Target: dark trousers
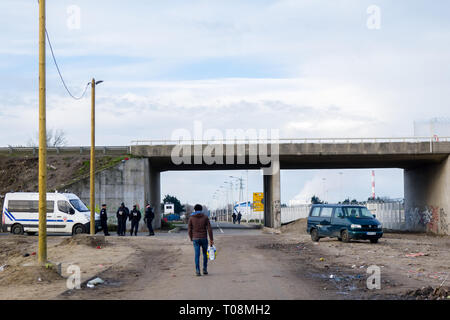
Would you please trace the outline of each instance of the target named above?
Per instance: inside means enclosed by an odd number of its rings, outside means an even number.
[[[121,235],[125,235],[126,231],[126,218],[124,218],[121,222],[120,228],[119,230]]]
[[[203,270],[206,271],[207,269],[207,265],[208,261],[207,256],[208,240],[209,239],[206,238],[202,239],[194,239],[193,242],[195,254],[195,261],[196,271],[200,273],[200,248],[202,248],[203,258]]]
[[[123,233],[122,231],[124,222],[123,221],[121,218],[118,218],[118,228],[117,233],[118,235],[122,235]]]
[[[107,222],[106,220],[101,220],[101,226],[104,233],[104,235],[109,235],[108,231]]]
[[[149,234],[152,235],[154,235],[154,231],[152,227],[152,220],[154,219],[149,219],[151,220],[147,220],[147,226],[149,230]]]
[[[133,230],[136,236],[137,234],[139,222],[137,221],[133,221],[132,220],[131,225],[130,235],[133,235]]]

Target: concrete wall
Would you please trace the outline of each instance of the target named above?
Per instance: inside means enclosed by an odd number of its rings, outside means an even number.
[[[449,215],[450,211],[450,160],[448,156],[445,160],[437,164],[420,166],[412,169],[404,169],[404,176],[405,214],[407,220],[414,224],[416,228],[422,227],[424,231],[439,234],[449,234],[449,229],[450,219]]]
[[[115,224],[117,223],[116,216],[116,212],[122,201],[131,211],[133,204],[138,204],[143,215],[144,215],[146,202],[150,200],[150,175],[149,160],[146,158],[141,159],[133,158],[126,161],[124,161],[113,167],[96,173],[95,178],[95,197],[96,207],[98,210],[103,203],[107,204],[108,222]],[[88,177],[66,187],[69,191],[77,194],[87,206],[90,202],[90,178]],[[152,222],[155,228],[160,228],[160,216]],[[144,223],[142,219],[140,225],[143,228]],[[160,212],[159,205],[155,211]],[[156,192],[159,192],[159,186]]]

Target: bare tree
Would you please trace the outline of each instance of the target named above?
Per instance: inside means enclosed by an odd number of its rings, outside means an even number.
[[[48,129],[46,133],[46,142],[48,147],[61,147],[67,145],[67,141],[65,132],[61,129],[55,129],[57,130],[49,129]],[[29,141],[28,140],[27,146],[32,147],[38,147],[39,145],[39,133],[36,133],[34,140],[32,137]]]
[[[53,134],[52,140],[50,140],[53,147],[59,147],[67,145],[67,140],[65,134],[65,132],[61,129],[56,129]]]

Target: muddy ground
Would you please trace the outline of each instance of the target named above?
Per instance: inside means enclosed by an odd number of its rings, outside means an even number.
[[[306,219],[302,219],[294,223],[282,227],[282,241],[290,249],[282,249],[292,253],[296,251],[302,257],[305,264],[312,270],[310,276],[324,278],[328,275],[328,282],[336,287],[342,289],[343,294],[349,294],[357,288],[366,286],[368,266],[379,266],[381,273],[381,290],[375,290],[367,292],[369,298],[424,298],[419,292],[411,293],[412,290],[442,287],[448,290],[450,283],[450,237],[429,235],[422,233],[385,233],[377,244],[372,244],[368,241],[353,241],[349,243],[343,243],[334,238],[323,238],[317,243],[312,242],[310,237],[306,232]],[[408,297],[403,295],[409,292]]]
[[[36,266],[37,237],[0,235],[0,266],[8,264],[0,274],[0,286],[6,290],[0,290],[0,299],[259,299],[416,299],[447,298],[450,279],[445,280],[450,271],[450,237],[441,237],[413,234],[387,234],[377,245],[363,241],[343,243],[333,239],[322,239],[316,245],[304,231],[304,220],[283,227],[281,234],[264,233],[260,230],[226,230],[222,233],[215,230],[215,243],[218,249],[217,260],[209,264],[209,275],[198,277],[194,275],[193,248],[185,233],[171,234],[157,233],[156,237],[107,237],[105,241],[101,236],[94,242],[86,238],[58,237],[48,237],[48,258],[54,264],[47,269]],[[81,272],[81,289],[68,290],[66,284],[68,275],[67,268],[71,264],[79,265]],[[381,289],[367,290],[367,266],[377,265],[381,271]],[[106,282],[93,288],[86,287],[86,282],[98,276]],[[57,271],[57,263],[61,263],[61,276]],[[406,257],[412,253],[421,253],[415,257]]]

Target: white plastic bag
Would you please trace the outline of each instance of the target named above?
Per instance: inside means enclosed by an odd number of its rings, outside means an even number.
[[[216,257],[217,251],[215,246],[213,245],[214,246],[209,246],[207,252],[207,256],[210,261],[212,261],[216,259]]]

